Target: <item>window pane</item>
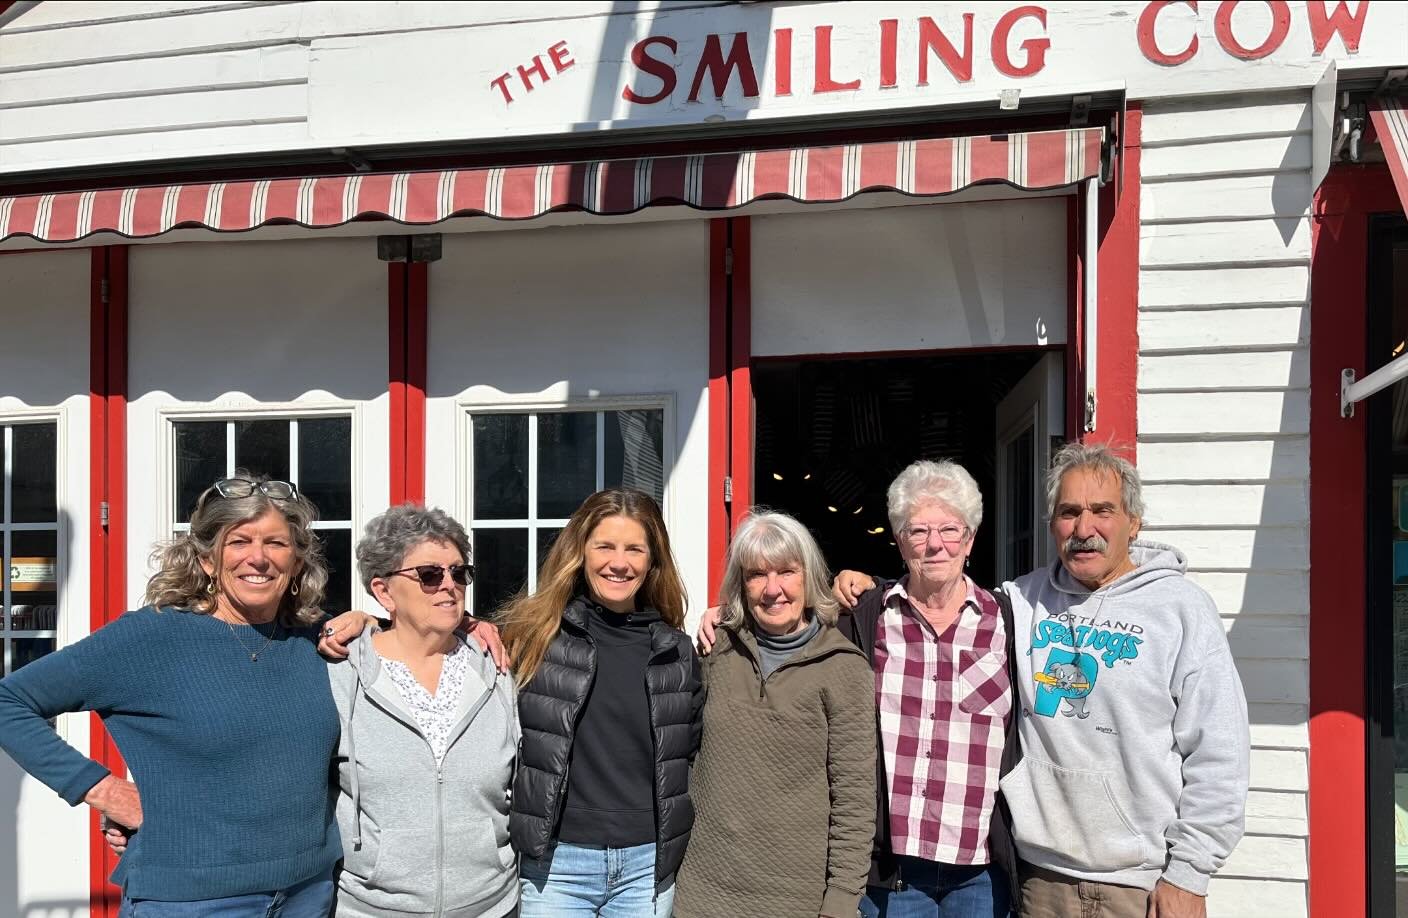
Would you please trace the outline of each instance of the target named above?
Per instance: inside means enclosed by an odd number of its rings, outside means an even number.
[[[56,642],[54,638],[17,638],[10,641],[11,651],[11,658],[10,673],[46,654],[54,651]]]
[[[663,501],[664,468],[663,433],[663,411],[642,409],[605,413],[604,484],[609,487],[620,486],[635,488],[652,495],[658,501]]]
[[[235,464],[237,469],[243,469],[255,476],[267,476],[274,479],[289,480],[289,424],[287,420],[235,421]]]
[[[177,522],[188,522],[195,508],[199,495],[215,481],[226,475],[226,421],[208,422],[179,422],[174,425],[176,461],[175,468]]]
[[[11,555],[7,569],[11,591],[10,630],[54,630],[56,623],[57,591],[57,533],[52,531],[16,531],[11,533]]]
[[[537,530],[537,552],[535,566],[540,569],[557,536],[561,533],[561,529],[554,528]]]
[[[323,611],[336,615],[351,609],[351,585],[354,574],[352,559],[350,530],[334,529],[319,529],[316,534],[323,542],[325,556],[329,570],[329,579],[323,604]]]
[[[475,519],[521,519],[527,516],[528,419],[526,415],[502,414],[475,415],[473,420],[474,514]]]
[[[596,473],[596,413],[592,412],[542,413],[538,418],[538,518],[568,518],[595,489]]]
[[[55,522],[57,518],[56,485],[57,463],[56,448],[56,424],[25,424],[12,427],[13,456],[11,488],[12,522]]]
[[[526,529],[475,529],[474,534],[474,547],[473,560],[475,565],[474,598],[473,612],[478,617],[488,617],[527,583],[527,564],[528,534]]]
[[[351,419],[346,417],[334,418],[302,419],[298,422],[298,444],[299,468],[297,484],[301,492],[313,502],[323,520],[351,520]]]
[[[6,465],[6,441],[5,432],[6,428],[0,426],[0,476],[3,476]],[[5,490],[3,486],[3,479],[0,477],[0,523],[6,520]]]

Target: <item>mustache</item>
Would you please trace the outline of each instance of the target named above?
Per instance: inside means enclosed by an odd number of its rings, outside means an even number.
[[[1062,544],[1062,551],[1067,554],[1082,551],[1094,551],[1102,554],[1106,552],[1109,546],[1107,541],[1101,535],[1096,534],[1084,539],[1073,536],[1066,539]]]

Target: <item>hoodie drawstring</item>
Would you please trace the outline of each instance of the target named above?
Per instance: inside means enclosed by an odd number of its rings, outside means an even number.
[[[347,746],[350,768],[353,828],[354,832],[353,845],[355,850],[360,850],[362,846],[362,834],[360,828],[360,788],[357,758],[355,748],[354,717],[357,700],[361,693],[362,680],[360,669],[354,664],[355,680],[349,703],[346,731]]]

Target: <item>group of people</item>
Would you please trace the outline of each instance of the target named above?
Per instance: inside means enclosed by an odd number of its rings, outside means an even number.
[[[218,481],[200,497],[189,530],[162,549],[142,608],[0,680],[0,749],[73,805],[87,801],[109,822],[125,918],[390,916],[775,918],[1085,916],[1180,918],[1203,915],[1208,882],[1241,838],[1250,744],[1244,696],[1213,601],[1183,575],[1187,562],[1173,547],[1137,540],[1143,512],[1137,471],[1106,447],[1070,444],[1053,461],[1047,495],[1058,562],[989,591],[965,574],[984,506],[974,479],[954,462],[916,461],[890,485],[887,512],[907,573],[893,582],[846,570],[834,578],[807,527],[783,513],[755,510],[732,533],[717,607],[705,613],[696,646],[683,630],[687,602],[658,503],[641,492],[613,487],[588,497],[553,543],[532,591],[513,596],[492,625],[465,617],[465,595],[474,573],[466,530],[441,510],[405,504],[372,519],[355,551],[361,582],[383,611],[326,618],[321,607],[328,574],[312,526],[317,511],[290,483],[249,476]],[[132,775],[124,780],[62,741],[50,723],[59,713],[85,709],[102,716]]]

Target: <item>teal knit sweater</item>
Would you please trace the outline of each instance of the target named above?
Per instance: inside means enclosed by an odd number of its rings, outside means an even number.
[[[62,741],[45,720],[65,712],[91,710],[102,716],[141,794],[144,821],[113,877],[133,899],[196,901],[286,888],[329,869],[342,854],[329,791],[330,764],[339,736],[339,723],[326,672],[309,632],[278,629],[278,636],[251,661],[270,628],[234,627],[208,615],[146,608],[131,612],[75,644],[32,662],[0,682],[0,747],[24,769],[74,806],[109,772]]]

